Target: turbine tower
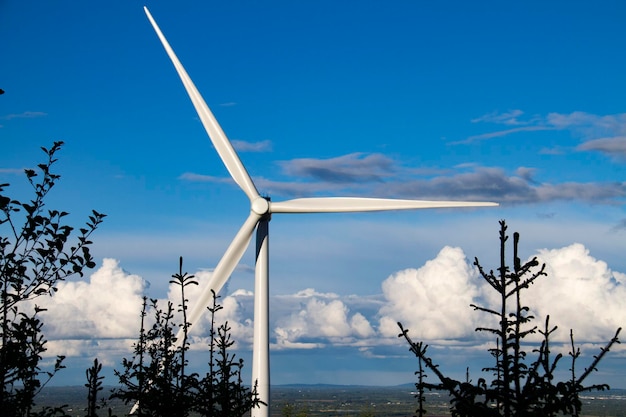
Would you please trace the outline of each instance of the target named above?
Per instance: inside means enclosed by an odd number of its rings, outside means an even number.
[[[254,302],[254,321],[252,385],[256,383],[260,400],[266,404],[252,410],[252,417],[268,417],[270,394],[269,365],[269,225],[271,214],[294,213],[326,213],[407,210],[430,208],[497,206],[497,203],[483,202],[434,201],[344,197],[304,198],[275,202],[261,196],[233,147],[177,57],[147,8],[144,7],[145,12],[175,68],[193,104],[210,139],[232,178],[250,200],[250,214],[226,250],[224,255],[217,265],[199,300],[190,312],[189,321],[192,325],[199,320],[209,304],[212,296],[212,290],[218,293],[232,273],[249,245],[256,228],[256,256]],[[179,333],[177,340],[183,340]]]

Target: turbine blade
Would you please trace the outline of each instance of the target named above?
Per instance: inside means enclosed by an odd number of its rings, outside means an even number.
[[[250,243],[252,236],[260,218],[258,214],[251,212],[249,216],[238,232],[214,270],[212,275],[209,281],[204,288],[199,299],[195,303],[188,317],[188,321],[191,325],[195,324],[206,310],[207,306],[211,305],[212,289],[217,295],[236,267]],[[178,341],[182,341],[182,328],[177,337]]]
[[[468,207],[491,206],[497,206],[497,203],[487,202],[440,201],[408,200],[352,197],[326,197],[324,198],[308,198],[294,199],[281,202],[270,202],[270,211],[273,213],[319,213],[342,212],[363,212],[378,211],[409,210],[431,208]]]
[[[206,103],[200,94],[163,34],[147,8],[144,5],[144,10],[148,18],[174,66],[197,112],[208,135],[223,162],[233,179],[251,200],[260,196],[250,176],[241,161],[236,152]]]

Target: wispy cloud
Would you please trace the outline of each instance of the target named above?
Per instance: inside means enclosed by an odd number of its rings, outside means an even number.
[[[280,163],[284,172],[288,175],[323,181],[333,183],[351,183],[357,181],[382,181],[394,174],[395,166],[394,161],[382,154],[373,154],[353,153],[342,156],[328,159],[319,159],[309,158],[286,161]]]
[[[625,231],[626,229],[626,219],[622,219],[618,224],[613,227],[613,230],[616,231]]]
[[[13,114],[9,114],[1,117],[1,119],[6,120],[18,119],[25,118],[37,118],[47,116],[47,113],[43,112],[31,111],[26,111],[22,113]]]
[[[357,189],[364,190],[367,186],[367,182],[356,186],[350,184],[319,181],[312,181],[305,179],[296,178],[291,181],[286,181],[272,180],[262,177],[258,177],[253,179],[260,192],[270,195],[289,197],[305,197],[315,195],[331,195],[335,193],[356,193]]]
[[[523,132],[537,131],[548,130],[553,130],[555,129],[547,126],[522,126],[524,127],[510,128],[512,129],[503,130],[477,135],[471,136],[464,140],[453,142],[450,144],[468,144],[477,141],[499,137],[507,136],[513,134]]]
[[[229,177],[218,177],[194,173],[188,172],[182,174],[177,178],[185,181],[198,182],[221,183],[231,184],[235,184],[234,180]]]
[[[569,152],[570,152],[570,148],[565,147],[561,146],[556,146],[552,147],[545,147],[541,149],[540,149],[539,153],[543,155],[563,155]]]
[[[258,188],[263,193],[291,198],[319,195],[366,195],[374,197],[445,200],[456,199],[495,201],[504,204],[529,204],[556,201],[577,201],[596,204],[614,204],[622,202],[626,195],[626,182],[563,182],[553,183],[543,182],[536,178],[536,169],[529,167],[518,167],[512,174],[501,168],[470,165],[460,165],[444,172],[432,171],[430,176],[416,175],[411,168],[405,168],[395,161],[383,155],[348,154],[344,156],[330,159],[298,159],[280,163],[291,180],[272,180],[261,177],[253,179]],[[186,172],[179,178],[190,181],[235,184],[230,178],[209,176]]]
[[[399,195],[421,199],[459,199],[482,200],[487,199],[501,203],[518,204],[528,204],[553,201],[580,201],[592,203],[613,204],[626,197],[626,182],[598,182],[578,183],[574,182],[556,183],[540,183],[534,177],[534,170],[527,168],[519,168],[515,175],[509,175],[503,169],[479,167],[473,171],[426,179],[411,180],[389,184],[380,189],[380,193],[390,197]]]
[[[575,149],[579,151],[597,151],[623,160],[626,155],[626,113],[610,115],[597,115],[579,111],[568,114],[552,113],[548,114],[546,119],[548,124],[558,129],[571,131],[573,135],[582,138],[583,143],[579,144]]]
[[[0,168],[0,174],[9,174],[13,175],[18,174],[22,174],[24,173],[24,169],[12,168]]]
[[[467,144],[478,141],[507,136],[518,133],[549,130],[570,131],[573,137],[582,139],[583,143],[574,148],[580,151],[598,151],[610,155],[623,158],[626,154],[626,113],[610,115],[599,115],[578,111],[566,114],[554,112],[543,116],[534,116],[524,120],[520,119],[523,115],[522,110],[515,110],[504,113],[493,112],[479,117],[472,120],[473,123],[488,123],[515,127],[471,136],[463,140],[451,144]],[[562,147],[552,149],[544,149],[542,153],[561,153],[566,150]]]
[[[510,128],[471,136],[463,140],[452,142],[453,145],[460,144],[468,144],[473,142],[506,136],[518,133],[554,129],[554,127],[548,125],[542,117],[535,115],[528,117],[524,117],[525,113],[522,110],[516,109],[502,113],[498,112],[492,112],[471,120],[472,123],[486,123],[509,126],[516,126]]]
[[[546,123],[558,129],[567,129],[571,130],[587,139],[594,137],[621,135],[626,135],[626,113],[602,116],[584,112],[577,111],[568,114],[554,113],[549,113],[546,118]]]
[[[272,143],[270,140],[266,140],[257,142],[249,142],[241,140],[233,140],[232,144],[235,150],[242,152],[268,152],[272,150]]]
[[[614,137],[602,138],[586,141],[575,149],[583,151],[597,151],[620,158],[626,158],[626,136],[618,136]]]
[[[519,118],[524,115],[523,111],[518,109],[514,109],[504,113],[494,112],[487,114],[471,120],[472,123],[479,123],[484,122],[501,124],[508,125],[527,125],[531,123],[536,120],[536,116],[528,120],[520,120]]]
[[[294,180],[295,181],[282,181],[270,180],[263,177],[254,177],[253,180],[258,190],[263,194],[276,196],[297,197],[311,196],[320,193],[330,193],[339,192],[346,189],[346,185],[321,182],[310,182]],[[190,172],[186,172],[179,176],[178,179],[193,182],[202,182],[207,183],[237,185],[231,177],[219,177],[200,174]]]

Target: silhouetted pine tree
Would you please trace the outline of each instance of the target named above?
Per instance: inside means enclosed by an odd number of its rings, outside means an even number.
[[[166,310],[160,310],[157,301],[144,299],[141,315],[141,327],[138,340],[134,347],[134,356],[130,359],[123,359],[121,371],[114,371],[122,387],[113,391],[112,398],[119,398],[129,405],[138,404],[136,416],[165,417],[186,417],[191,414],[211,417],[228,416],[235,417],[242,416],[260,403],[255,389],[251,390],[244,385],[240,375],[244,360],[235,360],[235,355],[229,352],[234,343],[227,323],[217,326],[214,314],[222,308],[217,302],[217,296],[213,293],[214,304],[208,308],[211,313],[211,320],[209,350],[209,371],[201,379],[198,373],[187,373],[188,360],[185,355],[189,349],[188,334],[189,323],[186,314],[188,301],[185,297],[185,288],[190,285],[198,285],[193,276],[182,272],[182,259],[181,257],[179,273],[175,274],[171,283],[179,286],[182,300],[177,311],[182,317],[182,323],[177,324],[173,305],[169,301]],[[145,321],[149,308],[154,312],[154,324],[147,330]],[[183,339],[182,343],[176,347],[176,334],[179,328],[183,329],[182,335]]]
[[[497,317],[498,327],[480,327],[475,330],[490,333],[496,337],[496,346],[488,350],[495,359],[495,364],[482,370],[494,376],[490,383],[480,377],[475,384],[470,380],[468,369],[466,381],[462,382],[446,377],[427,355],[421,341],[416,343],[408,335],[408,330],[398,323],[403,338],[410,344],[410,350],[417,356],[419,365],[417,386],[419,401],[418,416],[424,416],[426,412],[422,393],[426,389],[447,390],[451,396],[451,411],[453,416],[464,417],[488,417],[493,416],[516,417],[548,417],[560,415],[579,416],[582,405],[578,395],[585,391],[609,389],[607,384],[584,385],[586,378],[596,369],[599,362],[615,343],[619,343],[620,328],[580,376],[576,377],[575,366],[581,351],[574,346],[573,332],[570,331],[571,347],[571,378],[567,381],[555,382],[555,371],[562,355],[551,356],[550,338],[557,328],[550,326],[548,315],[542,329],[532,325],[533,318],[528,307],[522,303],[521,293],[540,277],[545,275],[545,265],[540,266],[536,258],[522,264],[518,254],[519,233],[514,233],[513,256],[513,270],[505,262],[507,234],[505,221],[500,221],[500,266],[495,275],[492,269],[488,274],[475,257],[475,263],[483,279],[500,295],[500,305],[498,309],[483,306],[471,305],[474,309]],[[526,337],[539,332],[543,341],[531,352],[537,355],[531,363],[522,343]],[[425,383],[422,363],[436,376],[439,382],[435,384]]]
[[[98,393],[103,390],[102,382],[105,377],[100,375],[102,368],[102,364],[98,362],[97,358],[96,358],[92,367],[88,368],[86,372],[87,383],[84,385],[88,390],[86,414],[86,417],[98,417],[97,411],[104,406],[106,406],[106,401],[102,401],[99,405],[98,400]]]

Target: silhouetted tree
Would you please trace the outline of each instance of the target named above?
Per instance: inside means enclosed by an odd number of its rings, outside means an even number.
[[[88,403],[86,411],[87,411],[86,417],[97,417],[97,410],[102,407],[98,403],[98,393],[103,390],[102,383],[104,377],[100,375],[102,368],[102,364],[98,362],[97,358],[96,358],[92,367],[88,368],[86,371],[87,382],[85,386],[88,390],[88,395],[87,399]]]
[[[89,238],[106,216],[94,211],[74,243],[70,243],[74,228],[64,223],[68,212],[46,209],[46,198],[61,176],[52,172],[56,154],[61,148],[64,142],[55,142],[50,149],[42,148],[47,157],[47,161],[38,165],[38,170],[26,169],[25,174],[35,194],[31,201],[16,200],[5,195],[5,191],[10,185],[6,183],[0,184],[0,404],[3,417],[33,415],[32,410],[35,403],[35,397],[56,372],[63,368],[63,356],[58,356],[52,368],[43,371],[39,365],[48,342],[42,332],[43,323],[38,316],[44,309],[32,304],[38,297],[53,295],[58,283],[74,275],[82,276],[84,270],[96,266],[89,251],[91,243]]]
[[[609,389],[607,384],[583,385],[586,379],[597,367],[599,362],[615,343],[619,343],[620,328],[580,376],[576,377],[575,366],[581,352],[574,344],[573,332],[570,330],[571,348],[571,378],[567,381],[555,382],[555,371],[562,355],[551,356],[550,339],[557,327],[551,327],[548,315],[542,329],[530,324],[534,318],[530,313],[530,309],[521,302],[521,292],[529,287],[540,277],[545,275],[545,265],[540,265],[536,258],[522,264],[518,254],[519,233],[514,233],[513,258],[513,270],[505,262],[507,234],[505,221],[500,221],[500,266],[495,275],[493,270],[487,273],[476,258],[474,262],[481,276],[500,296],[500,306],[496,309],[489,307],[471,305],[474,309],[488,314],[497,318],[498,327],[480,327],[475,330],[496,336],[496,346],[488,350],[495,359],[495,365],[482,370],[493,375],[494,379],[489,383],[483,378],[479,378],[475,384],[470,380],[468,369],[466,381],[462,382],[446,377],[428,355],[421,342],[416,343],[408,335],[408,330],[398,323],[401,330],[399,337],[404,337],[419,361],[418,381],[416,385],[419,394],[425,389],[438,389],[448,391],[451,396],[451,411],[453,416],[466,417],[485,417],[494,416],[517,417],[528,416],[547,417],[561,415],[579,416],[582,405],[579,396],[580,392]],[[529,363],[523,340],[532,334],[540,333],[542,341],[532,350],[536,355],[534,361]],[[439,382],[435,384],[426,383],[423,379],[422,363],[436,376]],[[421,394],[417,416],[422,416],[426,414]]]
[[[227,322],[218,326],[214,314],[222,308],[217,302],[217,295],[213,294],[213,305],[208,308],[211,313],[211,322],[209,342],[209,369],[205,376],[201,378],[198,373],[187,373],[188,360],[185,355],[189,349],[188,334],[189,323],[186,314],[188,301],[185,297],[185,288],[190,285],[198,285],[193,276],[182,272],[182,258],[180,259],[179,273],[173,275],[172,283],[179,286],[182,300],[177,311],[182,318],[182,324],[175,323],[176,317],[172,303],[168,302],[166,310],[160,309],[156,300],[144,300],[141,315],[141,327],[138,341],[134,346],[134,356],[130,359],[123,359],[121,371],[115,371],[121,387],[114,390],[112,397],[121,399],[128,405],[138,404],[137,415],[154,417],[163,416],[185,417],[193,413],[198,415],[215,417],[224,416],[237,417],[242,416],[260,403],[254,386],[252,390],[244,386],[241,376],[243,360],[237,360],[230,350],[234,343],[230,334],[230,328]],[[145,319],[150,308],[154,313],[154,324],[147,330]],[[183,342],[177,347],[176,332],[182,327]]]

